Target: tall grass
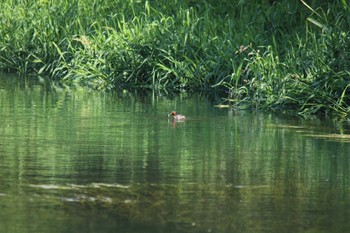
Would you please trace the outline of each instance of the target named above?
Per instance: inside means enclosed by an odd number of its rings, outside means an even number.
[[[215,90],[221,92],[231,106],[278,110],[294,110],[304,115],[316,113],[348,115],[349,111],[348,87],[350,62],[349,49],[349,8],[346,1],[312,1],[307,4],[303,1],[262,1],[243,0],[236,2],[225,0],[220,2],[209,0],[199,2],[180,0],[164,1],[118,0],[114,1],[92,0],[37,1],[21,0],[5,0],[0,3],[1,14],[0,21],[0,68],[4,70],[50,77],[69,85],[89,85],[99,89],[109,89],[122,86],[129,86],[147,88],[163,88],[195,90]]]

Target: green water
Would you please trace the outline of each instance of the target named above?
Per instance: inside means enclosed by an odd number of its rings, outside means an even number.
[[[1,75],[0,83],[0,232],[22,233],[117,232],[136,233],[172,232],[176,233],[195,232],[215,232],[219,233],[242,232],[278,233],[283,232],[350,232],[350,137],[348,124],[314,118],[309,120],[259,113],[251,113],[214,108],[213,103],[204,96],[184,94],[171,98],[161,93],[137,93],[125,91],[106,93],[79,89],[69,90],[54,88],[52,83],[32,81],[14,76]],[[172,109],[187,115],[184,122],[168,121],[166,114]]]

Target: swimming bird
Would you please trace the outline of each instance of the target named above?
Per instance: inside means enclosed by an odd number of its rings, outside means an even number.
[[[169,117],[170,117],[175,120],[184,120],[186,117],[184,115],[178,114],[174,111],[173,111],[169,113],[168,116]]]

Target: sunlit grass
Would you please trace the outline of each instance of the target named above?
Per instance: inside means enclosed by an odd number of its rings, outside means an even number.
[[[98,0],[47,1],[7,0],[0,3],[1,13],[0,22],[0,69],[12,72],[40,75],[61,81],[67,85],[88,85],[98,89],[108,89],[123,86],[164,89],[187,90],[215,90],[221,92],[230,105],[242,108],[252,108],[279,110],[294,110],[304,115],[319,113],[326,114],[348,115],[349,111],[348,87],[350,64],[350,36],[347,29],[350,22],[349,9],[346,1],[317,3],[312,2],[308,4],[303,1],[272,1],[263,4],[246,0],[237,2],[208,0],[201,2],[176,0],[172,1],[115,1],[111,2]]]

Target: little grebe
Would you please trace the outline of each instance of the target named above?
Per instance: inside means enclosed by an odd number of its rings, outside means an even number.
[[[177,120],[184,120],[186,117],[183,115],[178,114],[174,111],[170,112],[168,115],[168,117],[172,117],[172,119]]]

